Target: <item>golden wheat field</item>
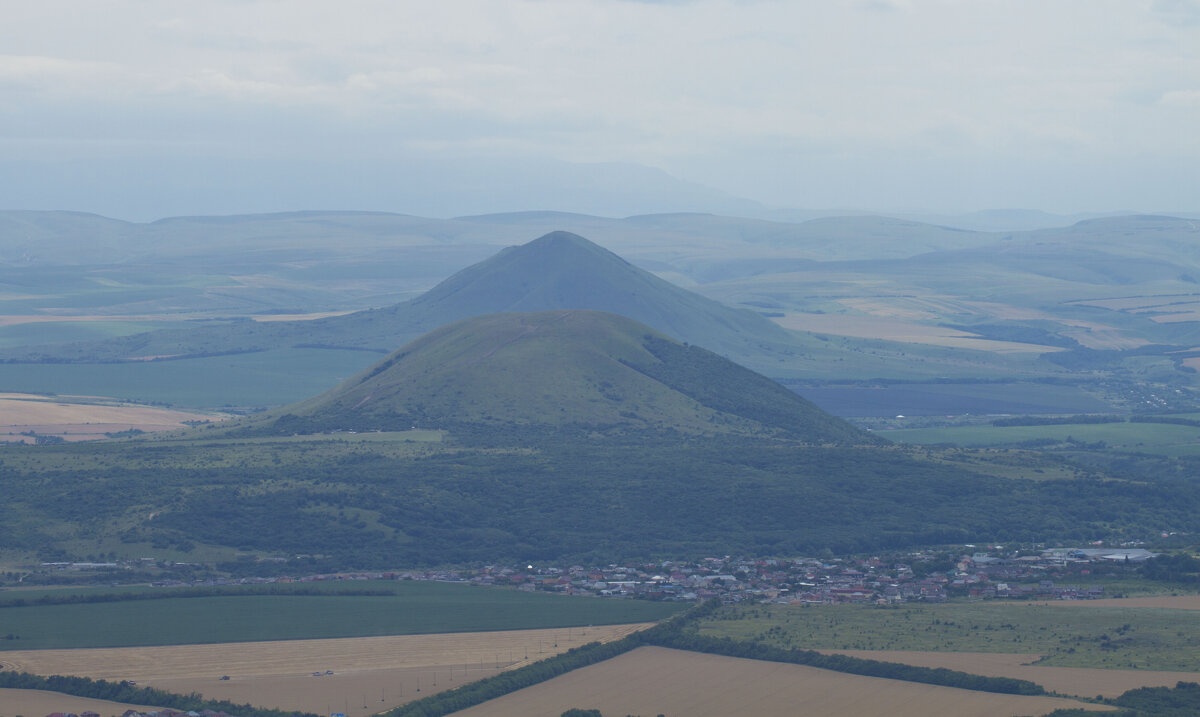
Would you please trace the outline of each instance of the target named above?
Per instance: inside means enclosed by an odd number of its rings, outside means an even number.
[[[130,709],[145,711],[156,709],[156,706],[119,703],[93,699],[70,696],[52,692],[0,688],[0,717],[15,717],[20,714],[26,717],[40,717],[54,712],[79,713],[88,710],[96,712],[104,717],[117,717]]]
[[[1006,353],[1044,353],[1062,350],[1054,347],[983,339],[964,331],[880,316],[836,314],[812,314],[796,313],[773,319],[776,323],[788,329],[862,338],[871,338],[908,343],[914,343]]]
[[[860,717],[926,717],[930,715],[953,715],[957,717],[1002,717],[1006,715],[1043,715],[1065,706],[1109,711],[1113,708],[1061,698],[1002,695],[839,673],[810,667],[650,647],[642,647],[611,660],[574,671],[554,679],[455,714],[464,717],[528,717],[532,715],[557,715],[570,708],[598,709],[605,715],[720,717],[739,715],[802,717],[806,716],[853,715]]]
[[[653,623],[533,630],[216,644],[134,648],[11,651],[0,653],[0,666],[41,675],[62,674],[110,680],[133,680],[139,684],[179,693],[197,692],[208,698],[316,713],[343,712],[351,717],[371,714],[588,643],[610,641],[648,627]]]
[[[1126,691],[1142,687],[1173,686],[1179,681],[1200,682],[1200,673],[1138,670],[1121,670],[1030,665],[1041,655],[1033,654],[970,653],[873,650],[821,650],[826,653],[847,655],[868,659],[907,664],[924,667],[953,669],[973,674],[1029,680],[1057,693],[1087,697],[1102,696],[1115,697]]]
[[[174,430],[184,427],[184,421],[205,420],[221,420],[226,416],[178,411],[139,405],[74,397],[50,397],[26,394],[0,393],[0,441],[25,441],[30,439],[21,433],[32,432],[43,435],[56,435],[68,440],[91,440],[105,437],[104,433],[125,431],[135,428],[146,432]]]

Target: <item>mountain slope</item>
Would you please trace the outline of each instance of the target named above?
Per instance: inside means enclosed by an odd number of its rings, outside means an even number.
[[[830,415],[776,383],[701,348],[684,345],[626,317],[595,311],[562,310],[530,313],[499,313],[463,320],[426,334],[326,394],[279,410],[267,419],[253,419],[248,424],[286,433],[346,429],[456,428],[463,426],[569,428],[625,432],[652,430],[684,433],[777,436],[810,443],[878,443],[875,438]]]

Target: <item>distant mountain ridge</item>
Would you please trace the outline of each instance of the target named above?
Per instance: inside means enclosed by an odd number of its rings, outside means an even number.
[[[454,274],[418,298],[388,307],[304,322],[259,323],[247,321],[212,327],[155,331],[101,342],[55,348],[54,357],[79,361],[143,359],[147,357],[175,357],[253,351],[297,345],[389,351],[437,327],[469,317],[504,311],[537,311],[561,309],[589,309],[625,315],[683,341],[697,344],[723,355],[740,358],[787,355],[800,347],[790,333],[753,311],[732,308],[683,289],[634,266],[609,251],[577,235],[558,230],[519,247],[511,247],[486,260]]]

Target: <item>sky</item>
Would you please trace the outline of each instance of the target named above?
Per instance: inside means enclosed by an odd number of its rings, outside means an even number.
[[[364,209],[441,216],[499,211],[549,209],[616,215],[653,211],[753,212],[755,208],[954,212],[1020,207],[1058,213],[1200,209],[1200,0],[428,0],[285,0],[0,0],[0,209],[70,209],[141,221],[167,216],[314,209]]]

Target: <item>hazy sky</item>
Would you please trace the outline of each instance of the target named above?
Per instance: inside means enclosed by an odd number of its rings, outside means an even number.
[[[0,0],[0,208],[81,209],[137,220],[175,214],[317,208],[379,209],[436,215],[508,209],[587,209],[586,186],[644,181],[637,193],[647,198],[662,179],[664,210],[685,189],[693,204],[708,195],[628,164],[663,170],[676,178],[775,206],[810,208],[915,209],[954,212],[1005,206],[1053,211],[1200,210],[1200,0],[714,0],[643,2],[620,0],[263,1],[251,0]]]

